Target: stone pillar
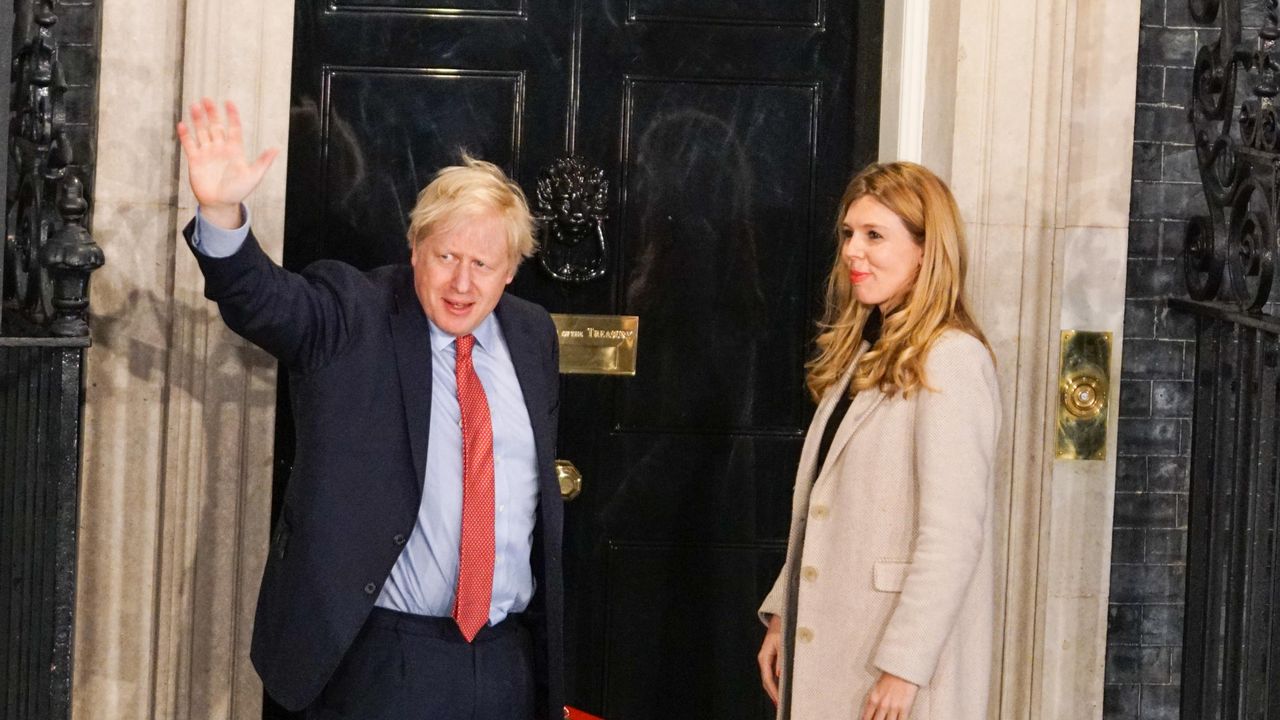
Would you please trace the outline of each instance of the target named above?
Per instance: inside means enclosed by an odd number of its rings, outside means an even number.
[[[914,56],[889,42],[901,29],[886,28],[884,116],[896,125],[882,128],[882,159],[920,159],[949,180],[968,224],[971,260],[969,286],[975,309],[995,349],[1005,405],[998,491],[1004,592],[1001,673],[993,690],[997,717],[1077,720],[1101,717],[1117,424],[1138,37],[1139,4],[1050,0],[897,0],[898,12],[886,7],[886,21],[926,23],[928,40]],[[1059,332],[1066,329],[1113,332],[1107,461],[1055,461],[1053,446],[1057,404]],[[924,98],[916,110],[893,99],[914,97]]]
[[[81,720],[127,718],[256,718],[260,713],[261,689],[246,652],[268,529],[276,365],[271,359],[229,333],[202,294],[202,280],[178,233],[194,211],[181,169],[174,125],[186,105],[204,95],[238,101],[246,123],[249,149],[287,145],[293,0],[112,0],[103,6],[98,174],[93,230],[112,260],[94,280],[93,348],[88,353],[73,716]],[[281,157],[253,198],[254,228],[268,252],[279,259],[282,242],[285,157]]]

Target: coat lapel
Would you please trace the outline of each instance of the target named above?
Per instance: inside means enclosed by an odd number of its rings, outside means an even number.
[[[531,323],[523,320],[505,294],[494,309],[517,376],[535,440],[535,447],[539,472],[539,517],[550,522],[544,523],[544,531],[548,536],[548,543],[559,542],[561,523],[560,515],[562,503],[555,473],[550,471],[554,464],[554,439],[557,429],[551,426],[551,410],[559,390],[558,383],[548,387],[545,380],[546,370],[542,364],[550,359],[546,351],[539,347],[539,339],[531,332]]]
[[[540,439],[546,436],[548,420],[546,409],[551,405],[545,394],[559,390],[544,387],[540,379],[543,375],[542,360],[538,352],[537,341],[529,331],[528,324],[523,322],[510,311],[505,293],[495,310],[521,389],[535,438]],[[540,465],[550,463],[552,459],[544,456],[550,451],[539,443],[538,458]]]
[[[400,283],[396,288],[395,307],[389,317],[400,380],[404,408],[419,492],[424,481],[430,423],[432,377],[430,331],[427,319],[413,290],[410,273],[405,275],[409,280]]]
[[[820,446],[823,431],[830,419],[841,393],[846,387],[852,371],[850,367],[835,388],[828,391],[820,400],[811,423],[810,430],[806,435],[802,450],[799,472],[797,478],[811,483],[815,476],[817,457]]]
[[[874,410],[884,398],[884,393],[874,389],[869,389],[860,392],[855,396],[845,417],[836,431],[822,467],[815,477],[815,482],[819,480],[835,466],[835,462],[858,428]],[[863,347],[855,356],[839,385],[840,392],[830,398],[832,409],[834,406],[834,398],[838,398],[840,393],[847,392],[854,371],[862,354],[869,346],[863,342]],[[832,410],[828,408],[828,417]]]

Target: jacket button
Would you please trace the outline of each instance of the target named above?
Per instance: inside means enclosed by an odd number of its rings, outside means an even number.
[[[393,539],[393,543],[397,546],[402,546],[406,544],[407,540],[406,536],[402,534],[396,534]]]
[[[811,514],[814,518],[821,519],[828,517],[829,513],[828,507],[824,505],[815,505],[812,509]]]
[[[364,592],[368,595],[372,595],[376,592],[377,588],[375,583],[369,582],[364,588]]]
[[[801,574],[804,580],[811,582],[817,581],[818,571],[815,567],[807,566],[802,569]]]
[[[812,630],[806,627],[802,627],[797,630],[797,641],[804,643],[810,643],[813,639],[814,635]]]

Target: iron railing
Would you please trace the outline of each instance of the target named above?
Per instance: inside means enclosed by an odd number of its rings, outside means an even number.
[[[83,225],[87,209],[82,181],[67,170],[73,158],[66,122],[65,94],[67,86],[55,33],[57,19],[52,0],[18,0],[14,35],[16,50],[11,71],[14,80],[10,111],[6,233],[0,264],[4,300],[0,315],[0,335],[87,337],[88,282],[90,273],[102,265],[104,256]]]
[[[1280,120],[1274,98],[1280,94],[1280,32],[1276,0],[1267,0],[1262,27],[1247,33],[1242,29],[1240,0],[1190,0],[1191,13],[1198,24],[1218,26],[1219,33],[1200,48],[1196,58],[1189,112],[1208,213],[1190,220],[1182,257],[1190,300],[1172,299],[1169,306],[1195,315],[1197,323],[1189,505],[1181,716],[1190,719],[1280,718],[1280,514],[1276,455],[1280,440],[1277,406],[1280,393],[1280,319],[1269,313],[1276,268],[1277,172],[1280,167]]]
[[[0,94],[0,111],[11,120],[0,132],[8,149],[0,185],[6,200],[6,231],[0,249],[0,720],[66,720],[70,718],[72,673],[80,432],[82,414],[84,349],[88,346],[88,278],[104,259],[85,226],[87,204],[82,181],[69,170],[72,158],[64,98],[68,83],[60,61],[55,6],[51,0],[0,0],[0,62],[11,78],[11,95]]]

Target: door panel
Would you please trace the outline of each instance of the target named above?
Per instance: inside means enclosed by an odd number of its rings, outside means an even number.
[[[357,10],[391,12],[397,11],[406,12],[433,13],[457,17],[474,16],[521,16],[525,15],[526,3],[522,0],[472,0],[468,2],[461,0],[435,0],[431,2],[415,2],[411,0],[332,0],[331,7],[337,10]]]
[[[876,115],[854,109],[878,106],[878,94],[866,95],[869,70],[878,78],[879,63],[858,64],[869,26],[880,28],[879,10],[847,3],[747,2],[680,3],[658,0],[584,3],[581,30],[582,65],[574,149],[603,167],[615,193],[606,231],[614,254],[612,272],[580,311],[639,315],[638,374],[629,379],[567,377],[563,383],[561,456],[574,460],[584,475],[584,492],[568,509],[569,683],[575,702],[612,720],[670,717],[768,718],[773,711],[760,688],[754,658],[762,632],[754,611],[782,564],[796,460],[812,408],[803,388],[803,363],[808,352],[814,309],[834,251],[831,220],[848,174],[872,156]],[[545,275],[528,273],[518,281],[554,303]]]
[[[822,0],[809,0],[805,2],[777,2],[773,0],[702,0],[698,3],[680,2],[676,0],[631,0],[628,4],[628,19],[635,22],[669,22],[682,24],[695,23],[702,25],[715,24],[747,25],[752,24],[779,26],[821,26]]]
[[[742,631],[739,623],[705,622],[756,593],[760,577],[774,574],[783,560],[782,553],[760,555],[754,548],[683,543],[643,544],[614,541],[609,543],[607,612],[606,705],[608,718],[772,718],[773,706],[759,687],[755,658],[759,645],[758,634]],[[756,677],[756,684],[744,693],[744,678]],[[758,572],[763,564],[773,572]]]
[[[619,385],[623,398],[617,423],[624,430],[697,430],[701,432],[800,431],[808,404],[799,393],[777,393],[778,388],[797,388],[802,375],[803,351],[809,330],[806,288],[812,206],[812,139],[816,134],[817,88],[813,85],[754,84],[737,81],[670,81],[626,77],[622,105],[622,215],[617,234],[624,253],[619,276],[622,312],[643,318],[643,372]]]
[[[602,169],[610,188],[604,230],[608,248],[606,277],[576,285],[556,280],[531,261],[518,274],[511,291],[559,312],[640,316],[638,367],[636,377],[562,376],[559,456],[574,462],[584,475],[584,493],[566,507],[567,686],[571,703],[612,720],[770,718],[773,709],[760,688],[754,658],[762,633],[754,611],[783,562],[795,465],[812,408],[803,387],[803,371],[822,285],[833,254],[832,215],[849,173],[874,157],[878,121],[881,9],[878,2],[830,3],[814,0],[473,0],[467,1],[343,0],[334,4],[298,3],[286,234],[286,265],[297,269],[320,257],[338,257],[363,268],[407,259],[404,232],[416,192],[462,148],[504,166],[532,198],[539,170],[570,151]],[[282,382],[276,498],[282,497],[292,453],[292,429]]]
[[[557,154],[563,144],[570,39],[561,31],[569,14],[554,3],[532,14],[520,0],[414,3],[381,0],[368,4],[346,0],[331,10],[324,1],[299,0],[296,7],[286,222],[285,265],[297,270],[320,258],[338,258],[363,268],[407,260],[407,214],[420,190],[439,167],[456,162],[461,150],[497,163],[518,178],[530,177]]]
[[[325,67],[323,73],[324,88],[321,113],[321,142],[324,149],[322,210],[327,220],[325,255],[364,266],[375,266],[404,260],[406,219],[419,190],[428,183],[437,168],[455,162],[460,148],[505,167],[518,166],[525,78],[522,72],[418,69]]]

